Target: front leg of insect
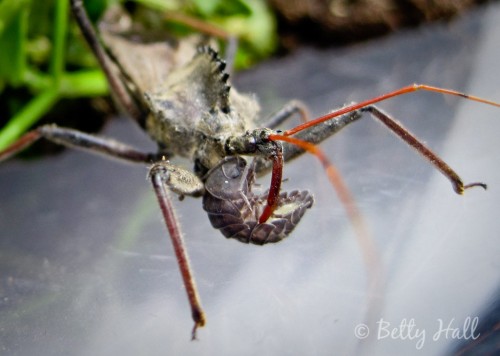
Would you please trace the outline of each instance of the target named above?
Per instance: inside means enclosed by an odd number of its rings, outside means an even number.
[[[203,191],[203,184],[200,179],[187,170],[172,165],[167,161],[161,161],[155,163],[150,169],[149,175],[172,242],[173,247],[179,266],[181,274],[190,305],[192,317],[194,324],[192,331],[192,340],[196,339],[196,331],[198,327],[202,327],[206,324],[206,319],[194,280],[187,253],[184,244],[180,226],[173,207],[171,201],[167,187],[182,197],[186,195],[195,196],[201,195]]]

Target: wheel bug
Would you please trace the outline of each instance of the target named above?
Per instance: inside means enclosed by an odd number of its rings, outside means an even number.
[[[268,156],[273,158],[273,169],[271,193],[258,199],[260,205],[247,197],[246,207],[259,207],[260,211],[250,215],[260,221],[251,223],[262,228],[265,222],[277,215],[278,211],[289,203],[283,201],[280,191],[282,161],[279,141],[283,141],[283,160],[289,160],[301,154],[305,150],[316,153],[331,172],[332,167],[312,143],[318,143],[337,131],[342,127],[360,118],[360,111],[367,111],[379,119],[421,153],[452,181],[454,189],[459,193],[472,186],[484,186],[481,182],[464,185],[456,173],[441,160],[421,144],[385,114],[370,105],[394,96],[422,89],[460,96],[499,106],[494,103],[448,90],[426,86],[410,86],[377,98],[349,106],[291,130],[282,135],[272,130],[255,130],[247,134],[244,130],[239,137],[234,132],[225,132],[213,141],[225,141],[224,148],[228,150],[221,155],[209,155],[211,147],[199,147],[199,157],[193,154],[198,175],[204,178],[203,182],[188,171],[176,168],[163,160],[163,156],[168,157],[173,153],[179,154],[176,147],[161,147],[159,154],[146,154],[111,141],[103,140],[66,129],[51,127],[43,127],[28,134],[9,149],[3,152],[3,158],[15,153],[38,138],[43,137],[65,144],[89,149],[115,157],[136,162],[154,162],[150,175],[172,237],[188,292],[195,322],[193,337],[197,327],[203,325],[204,317],[192,279],[185,253],[182,248],[178,226],[165,187],[166,183],[171,190],[181,195],[199,196],[204,192],[214,193],[209,184],[210,180],[214,180],[215,189],[221,189],[220,178],[215,178],[222,172],[227,179],[233,177],[224,171],[225,163],[234,164],[233,158],[226,159],[222,157],[237,157],[241,154],[256,155],[255,168],[248,168],[242,162],[241,171],[237,164],[235,175],[243,178],[243,183],[251,185],[250,176],[242,175],[240,171],[263,173],[269,169]],[[122,99],[118,93],[119,100],[131,113],[135,112],[138,121],[145,120],[144,125],[152,136],[163,130],[168,134],[174,131],[153,126],[160,123],[154,121],[149,124],[141,113],[142,107],[129,98],[140,101],[142,97],[126,96]],[[217,108],[223,113],[228,109],[226,101],[230,104],[235,92],[231,90],[226,96],[226,87],[223,80],[218,82],[220,91],[213,99],[219,100]],[[290,105],[281,111],[268,126],[276,127],[286,118],[301,108],[297,105]],[[242,197],[243,185],[222,189],[225,202],[236,204],[232,193]],[[223,66],[214,51],[204,47],[198,55],[216,66]],[[110,82],[115,81],[117,92],[121,89],[127,91],[133,90],[122,83],[116,73],[110,72]],[[165,98],[160,96],[154,100],[150,94],[146,99],[154,112],[153,106]],[[199,69],[203,75],[202,64],[194,65],[189,61],[194,68],[187,69],[187,75]],[[186,135],[172,138],[180,147],[185,143]],[[302,198],[305,203],[301,208],[307,208],[311,203],[310,199]],[[255,150],[254,145],[258,141],[264,146]],[[103,51],[103,63],[110,60]],[[157,141],[164,144],[164,137],[156,137]],[[213,212],[212,208],[206,202],[207,210]],[[160,107],[157,111],[160,117],[163,113]],[[241,108],[240,115],[246,109],[244,104]],[[244,112],[253,118],[253,112]],[[79,2],[74,2],[77,12]],[[179,184],[186,181],[191,182],[185,185]],[[93,50],[99,53],[100,49],[97,47]],[[321,125],[321,121],[331,126]],[[218,72],[222,79],[225,75]],[[205,201],[211,199],[205,195]],[[167,172],[170,179],[167,183]],[[221,130],[229,130],[225,126]],[[252,126],[245,126],[245,130]],[[289,136],[296,134],[295,138]],[[217,203],[219,209],[223,208]]]

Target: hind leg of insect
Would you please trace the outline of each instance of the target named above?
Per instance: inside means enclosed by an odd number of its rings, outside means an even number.
[[[310,116],[308,108],[306,104],[299,100],[293,99],[285,104],[283,107],[273,114],[265,121],[264,126],[265,127],[273,129],[277,129],[279,125],[283,123],[295,114],[298,114],[303,122],[307,122]]]
[[[138,102],[133,97],[129,91],[126,84],[117,72],[113,65],[114,61],[110,57],[101,43],[95,29],[91,23],[84,8],[82,0],[71,0],[72,11],[81,31],[87,42],[97,59],[106,76],[108,82],[113,96],[122,108],[135,120],[139,123],[143,123],[148,113],[142,109]]]

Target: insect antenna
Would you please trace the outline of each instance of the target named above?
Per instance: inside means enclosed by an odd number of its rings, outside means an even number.
[[[489,105],[500,107],[500,103],[492,101],[453,90],[422,84],[413,84],[367,100],[362,102],[349,105],[313,120],[304,123],[284,132],[284,136],[290,136],[320,123],[347,113],[352,112],[385,100],[398,96],[418,91],[427,91],[434,92],[461,97],[467,99]]]

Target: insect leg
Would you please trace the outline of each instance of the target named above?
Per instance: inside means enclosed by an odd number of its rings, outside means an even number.
[[[469,188],[478,186],[486,189],[486,184],[480,182],[476,182],[465,185],[459,175],[445,162],[427,147],[415,136],[400,124],[400,123],[378,108],[374,106],[368,106],[361,109],[361,111],[366,111],[381,122],[393,132],[397,136],[409,145],[415,149],[447,178],[451,181],[454,191],[458,194],[463,194],[464,190]]]
[[[82,33],[97,59],[106,76],[114,96],[122,108],[133,118],[139,123],[142,124],[148,114],[142,110],[139,105],[130,94],[125,84],[119,76],[114,67],[114,63],[102,45],[96,32],[89,18],[81,0],[71,0],[71,5],[73,13]]]
[[[77,130],[50,125],[43,125],[25,134],[18,140],[4,150],[0,152],[0,161],[5,160],[21,151],[29,146],[39,139],[44,138],[56,143],[69,147],[85,150],[92,153],[96,153],[134,163],[148,163],[158,159],[159,155],[155,153],[148,153],[140,151],[130,146],[109,138],[104,138],[85,133]]]
[[[198,293],[183,240],[178,221],[166,186],[168,179],[168,170],[158,162],[151,167],[149,175],[168,230],[170,235],[174,250],[178,263],[188,298],[194,323],[192,331],[192,340],[196,339],[196,332],[198,327],[204,327],[206,320],[205,315],[203,311]]]
[[[280,110],[276,112],[264,123],[264,127],[275,129],[289,118],[297,112],[303,122],[307,122],[310,116],[309,111],[307,105],[299,100],[291,100],[283,106]]]

